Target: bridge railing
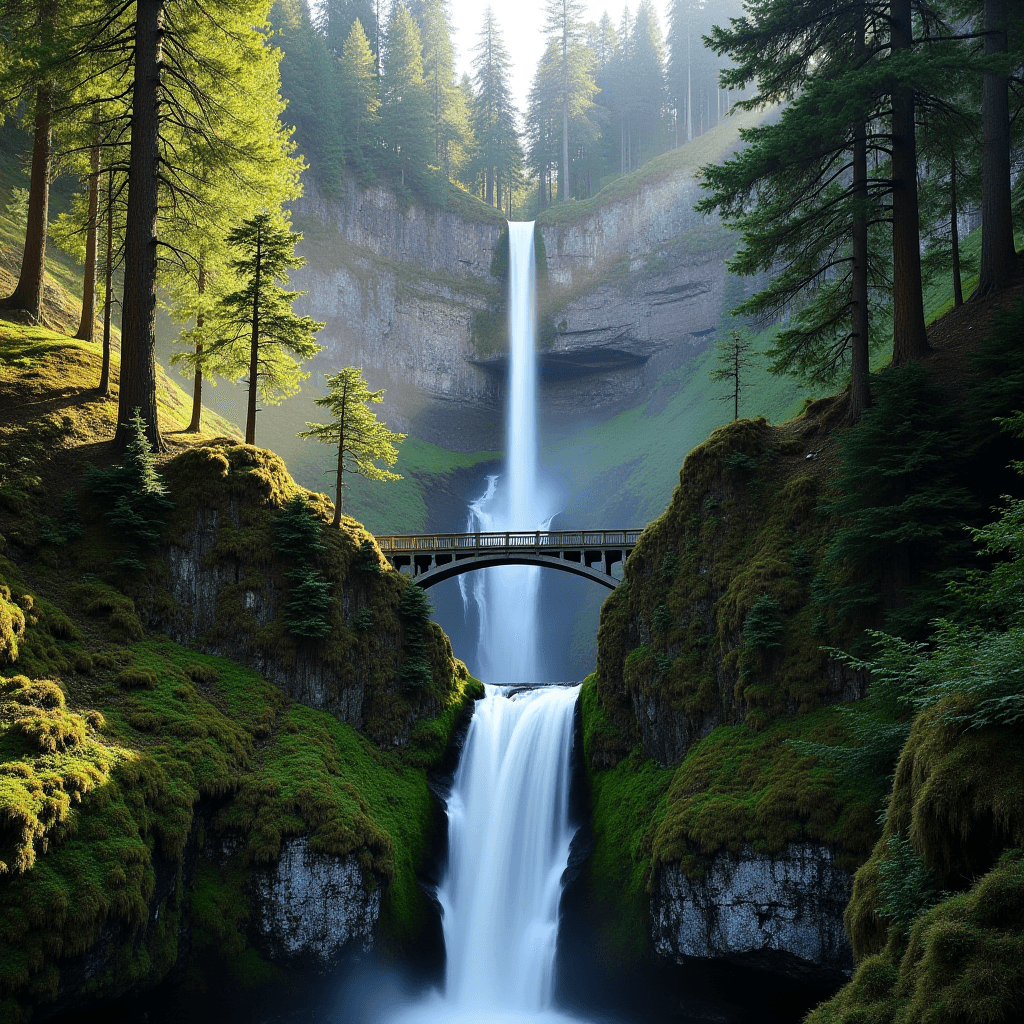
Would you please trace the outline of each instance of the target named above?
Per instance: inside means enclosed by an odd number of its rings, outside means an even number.
[[[486,551],[552,548],[585,548],[630,547],[636,544],[642,530],[613,530],[609,531],[581,531],[483,532],[450,534],[377,536],[376,541],[384,553],[440,552],[470,552],[481,549]]]

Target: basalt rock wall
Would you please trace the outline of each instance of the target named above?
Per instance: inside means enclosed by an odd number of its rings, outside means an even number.
[[[311,191],[294,208],[307,265],[293,274],[293,284],[309,292],[296,308],[327,324],[318,339],[325,347],[316,367],[363,366],[372,385],[388,389],[382,414],[391,425],[455,450],[500,449],[507,357],[506,313],[507,228],[497,212],[463,195],[444,210],[405,205],[383,186],[364,188],[351,178],[340,195],[327,199]],[[700,190],[690,168],[626,182],[617,192],[542,214],[536,233],[539,287],[541,407],[555,421],[568,408],[607,415],[631,404],[664,372],[680,366],[707,344],[722,311],[726,258],[734,245],[728,232],[693,211]]]

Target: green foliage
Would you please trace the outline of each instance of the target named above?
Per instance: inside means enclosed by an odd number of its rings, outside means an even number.
[[[146,424],[137,408],[132,418],[125,427],[129,440],[121,463],[106,469],[87,467],[84,485],[107,522],[114,528],[112,532],[123,552],[111,565],[120,574],[134,574],[146,571],[142,560],[159,545],[173,503],[167,499],[165,487],[155,467],[153,452],[146,434]]]
[[[211,333],[214,338],[206,354],[217,360],[224,374],[235,382],[247,374],[250,397],[246,433],[251,442],[255,434],[255,397],[272,406],[295,393],[307,375],[300,372],[298,360],[312,358],[321,349],[312,338],[325,324],[295,314],[290,306],[303,292],[288,291],[277,282],[288,282],[288,270],[303,266],[305,261],[293,251],[302,236],[268,212],[260,212],[233,227],[226,238],[234,257],[228,264],[242,287],[222,296],[212,316]]]
[[[908,838],[899,832],[894,832],[885,839],[886,856],[878,868],[878,887],[882,900],[876,909],[878,914],[907,932],[915,919],[942,899],[945,894],[938,893],[933,874],[913,846]]]
[[[929,622],[949,608],[944,574],[963,563],[969,549],[963,524],[975,511],[972,499],[960,481],[962,452],[957,420],[949,410],[948,398],[923,367],[916,363],[876,375],[873,384],[875,405],[865,412],[860,426],[839,436],[841,465],[833,483],[831,499],[822,504],[823,512],[838,518],[839,528],[825,556],[820,600],[837,622],[849,623],[861,628],[875,624],[881,615],[887,630],[912,639],[925,635]]]
[[[283,614],[286,627],[293,636],[313,640],[324,638],[332,628],[330,614],[334,604],[331,583],[314,563],[327,549],[321,538],[321,522],[312,511],[305,495],[299,492],[285,503],[276,518],[274,532],[274,550],[286,560],[288,567],[284,573],[289,582]]]
[[[335,470],[336,490],[334,525],[339,525],[344,495],[344,472],[354,470],[368,480],[383,481],[401,480],[401,476],[377,465],[378,460],[392,467],[398,459],[398,446],[407,436],[388,429],[369,408],[369,404],[380,404],[383,400],[384,390],[371,392],[360,368],[344,367],[337,374],[327,375],[328,394],[316,399],[314,404],[331,412],[331,423],[307,423],[307,430],[300,433],[299,437],[311,437],[322,443],[334,446],[337,452],[337,462]]]
[[[433,682],[432,670],[426,655],[429,625],[432,608],[426,592],[416,584],[409,584],[405,589],[399,602],[398,613],[403,623],[405,635],[405,649],[400,678],[405,688],[416,689],[430,686]]]
[[[743,640],[746,647],[765,651],[782,647],[783,624],[780,620],[781,605],[770,594],[764,593],[754,603],[743,620]]]
[[[584,681],[580,696],[584,741],[584,754],[590,775],[595,849],[587,867],[589,886],[593,897],[588,907],[602,940],[598,948],[600,956],[627,963],[638,961],[648,949],[649,883],[653,837],[665,813],[666,793],[673,772],[662,769],[636,751],[609,770],[594,771],[590,766],[602,762],[601,751],[622,741],[600,704],[594,675]]]

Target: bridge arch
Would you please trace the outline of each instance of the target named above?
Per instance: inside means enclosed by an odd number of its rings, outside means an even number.
[[[533,565],[570,573],[590,580],[610,589],[615,589],[622,580],[612,574],[612,567],[625,561],[639,537],[641,531],[603,531],[553,531],[393,536],[377,538],[377,542],[392,567],[400,571],[408,568],[414,582],[425,589],[435,584],[475,570],[505,565]]]

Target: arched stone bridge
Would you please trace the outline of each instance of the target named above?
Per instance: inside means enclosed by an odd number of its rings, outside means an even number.
[[[613,566],[624,562],[639,538],[641,530],[620,530],[616,531],[546,531],[380,536],[376,538],[379,547],[392,566],[399,571],[408,570],[418,585],[426,589],[435,584],[473,570],[503,565],[536,565],[567,572],[590,579],[610,589],[615,589],[622,579],[612,574]]]

